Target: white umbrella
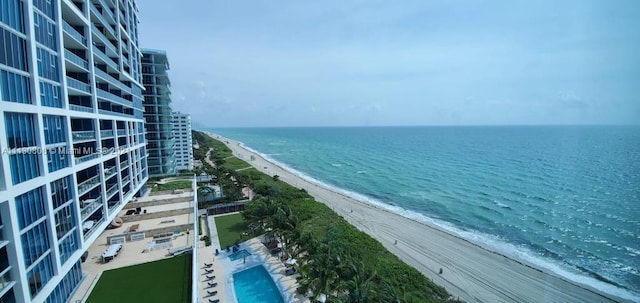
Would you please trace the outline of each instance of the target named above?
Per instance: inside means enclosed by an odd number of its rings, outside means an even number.
[[[297,264],[297,260],[295,259],[287,259],[289,260],[285,261],[285,264],[288,265],[295,265]]]

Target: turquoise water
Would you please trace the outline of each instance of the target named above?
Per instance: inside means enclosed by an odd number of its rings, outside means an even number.
[[[228,256],[228,258],[232,261],[238,260],[251,255],[248,251],[243,249]]]
[[[640,133],[640,127],[592,127],[550,126],[546,127],[419,127],[215,129],[211,131],[244,142],[249,147],[303,175],[409,217],[438,226],[511,257],[525,261],[573,280],[622,297],[640,300]]]
[[[235,294],[239,303],[275,303],[284,302],[277,287],[269,274],[263,266],[259,265],[233,274]]]

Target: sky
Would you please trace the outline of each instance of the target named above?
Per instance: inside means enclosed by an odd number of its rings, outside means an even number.
[[[142,48],[165,49],[169,58],[173,110],[191,113],[194,127],[348,126],[602,124],[640,124],[640,1],[631,0],[529,1],[326,0],[320,1],[286,0],[209,1],[138,0],[140,23],[139,39]]]

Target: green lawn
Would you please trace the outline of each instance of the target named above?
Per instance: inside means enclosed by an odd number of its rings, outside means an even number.
[[[224,249],[229,246],[234,245],[237,241],[241,241],[242,233],[247,231],[247,227],[248,223],[243,220],[243,219],[240,213],[236,214],[221,216],[215,218],[215,222],[218,234],[220,241],[220,247]]]
[[[152,192],[159,191],[177,190],[180,189],[190,189],[192,186],[192,181],[188,180],[180,180],[178,181],[174,181],[163,184],[158,184],[152,188]]]
[[[191,254],[128,267],[105,271],[92,291],[87,301],[89,303],[147,303],[189,303],[191,296]]]

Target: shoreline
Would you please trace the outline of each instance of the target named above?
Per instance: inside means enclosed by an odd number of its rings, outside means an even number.
[[[623,302],[628,300],[595,289],[587,285],[579,284],[523,261],[517,260],[464,238],[440,227],[403,216],[390,210],[362,200],[315,181],[309,180],[265,158],[260,154],[247,148],[241,142],[208,132],[204,133],[223,142],[235,155],[260,171],[269,175],[279,175],[281,180],[295,187],[304,189],[319,202],[325,204],[351,224],[380,242],[383,246],[406,263],[415,268],[435,283],[446,288],[451,295],[468,302],[489,302],[506,301],[529,302],[547,301],[552,302]]]

